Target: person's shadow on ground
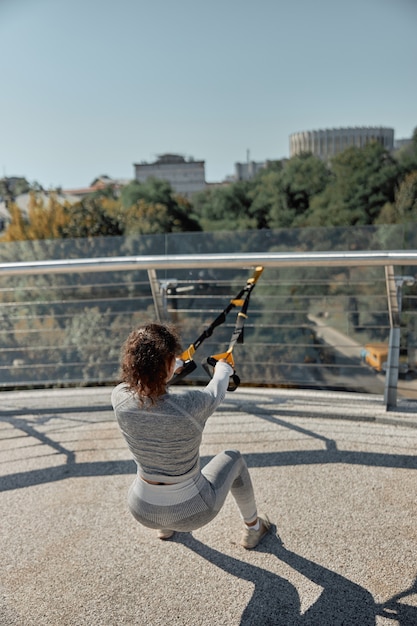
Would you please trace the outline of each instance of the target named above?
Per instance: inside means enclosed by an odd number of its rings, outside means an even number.
[[[412,588],[399,594],[383,605],[377,605],[369,591],[344,577],[285,548],[281,540],[272,531],[255,550],[274,555],[314,583],[322,587],[323,591],[313,604],[302,614],[299,594],[293,584],[274,573],[222,553],[202,543],[187,533],[176,533],[175,540],[221,569],[237,577],[251,582],[254,586],[253,595],[242,613],[240,626],[375,626],[377,614],[395,620],[401,626],[415,626],[417,622],[417,608],[398,602],[402,598],[417,592],[416,582]]]

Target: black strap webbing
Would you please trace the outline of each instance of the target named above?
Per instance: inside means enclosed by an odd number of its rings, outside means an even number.
[[[251,293],[256,284],[256,282],[263,270],[263,267],[257,267],[256,280],[252,280],[246,291],[245,297],[238,302],[241,308],[237,315],[235,326],[229,344],[228,350],[221,354],[213,355],[207,359],[206,363],[203,363],[203,367],[212,378],[214,372],[214,368],[219,359],[225,359],[234,369],[234,360],[232,352],[236,343],[244,343],[244,325],[247,318],[247,312]],[[228,391],[234,391],[240,383],[240,379],[234,370],[229,382]]]
[[[169,384],[174,384],[185,378],[189,374],[196,369],[196,365],[193,359],[194,354],[204,341],[212,335],[215,328],[224,323],[229,312],[236,307],[241,307],[240,313],[246,314],[247,306],[248,308],[250,294],[261,274],[264,268],[258,265],[252,275],[247,281],[245,285],[229,303],[228,305],[201,334],[179,357],[184,362],[184,366],[180,372],[174,375]],[[243,343],[243,322],[235,342]],[[238,321],[235,326],[234,334],[237,333]],[[233,341],[233,334],[231,342]]]

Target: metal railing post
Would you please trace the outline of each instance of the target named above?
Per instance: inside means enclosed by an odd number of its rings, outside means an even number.
[[[400,357],[401,329],[402,288],[404,284],[412,286],[415,282],[414,276],[394,276],[394,266],[385,266],[385,273],[388,302],[390,329],[384,397],[384,402],[387,410],[397,407],[397,393],[399,373]]]
[[[175,288],[177,284],[177,280],[168,280],[162,281],[158,280],[155,269],[148,269],[148,275],[154,304],[157,321],[161,323],[169,321],[167,302],[167,291],[171,288]]]
[[[397,406],[397,393],[399,366],[400,338],[400,303],[398,297],[398,288],[394,273],[394,267],[390,265],[385,267],[385,274],[388,304],[390,327],[387,367],[386,372],[384,395],[384,403],[387,411],[388,410]]]
[[[166,309],[166,303],[164,307],[165,294],[161,288],[161,284],[157,278],[156,271],[155,269],[148,269],[147,271],[154,305],[156,318],[159,323],[165,321],[165,316],[164,312]]]

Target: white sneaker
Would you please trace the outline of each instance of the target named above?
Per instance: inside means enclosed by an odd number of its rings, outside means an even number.
[[[260,523],[258,531],[246,525],[242,534],[241,545],[246,549],[251,549],[255,548],[266,534],[267,534],[271,527],[271,523],[268,518],[266,514],[260,515],[258,517]]]
[[[157,537],[162,540],[166,540],[170,538],[174,535],[174,531],[166,529],[160,529],[158,530],[157,531]]]

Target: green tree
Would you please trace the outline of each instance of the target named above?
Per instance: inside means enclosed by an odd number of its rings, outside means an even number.
[[[126,235],[167,233],[175,231],[175,223],[173,223],[172,217],[166,205],[158,203],[148,203],[144,200],[140,199],[132,206],[123,212],[123,222]]]
[[[271,208],[268,225],[272,228],[303,225],[304,216],[310,205],[311,199],[324,190],[330,179],[330,173],[325,163],[308,152],[294,157],[287,162],[282,169],[278,183],[279,192],[280,196]]]
[[[401,222],[413,220],[417,220],[417,169],[406,176],[406,177],[402,182],[396,194],[395,205],[398,216],[398,221]]]
[[[109,323],[109,311],[101,312],[98,307],[88,308],[74,314],[65,329],[66,338],[64,342],[68,347],[63,352],[63,363],[77,364],[77,375],[82,374],[84,380],[107,380],[111,371],[116,368],[111,364],[118,361],[118,345],[114,340],[114,330]]]
[[[311,198],[324,190],[330,179],[330,171],[323,161],[309,153],[304,153],[289,160],[282,171],[282,182],[286,197],[286,203],[289,209],[294,213],[294,221],[301,217],[309,208]]]
[[[400,184],[395,194],[395,202],[391,203],[386,203],[382,209],[380,214],[375,224],[403,224],[409,222],[415,222],[417,219],[417,169],[407,174]]]
[[[0,199],[4,200],[7,207],[14,201],[17,196],[21,194],[26,193],[31,189],[29,182],[23,177],[5,177],[0,180]]]
[[[415,128],[412,137],[410,144],[402,147],[395,155],[395,157],[399,164],[403,175],[417,170],[417,128]]]
[[[251,187],[250,194],[252,201],[251,208],[252,214],[257,217],[257,223],[266,228],[285,228],[292,224],[293,215],[288,209],[283,182],[281,169],[276,168],[272,169],[269,168],[259,173],[254,180]]]
[[[19,241],[27,239],[28,222],[23,216],[22,212],[16,204],[12,203],[9,207],[10,221],[7,227],[1,237],[1,241],[8,242]]]
[[[172,188],[168,181],[154,178],[149,178],[146,182],[133,181],[122,189],[121,196],[120,220],[123,222],[127,214],[128,221],[133,227],[133,232],[188,232],[201,230],[199,223],[193,215],[191,203],[185,198],[174,193]],[[132,213],[137,207],[138,219],[142,218],[146,215],[146,219],[150,219],[152,211],[155,217],[159,216],[153,227],[149,224],[140,227],[132,221]],[[161,207],[165,207],[163,212],[165,216],[161,215]],[[158,224],[160,228],[165,230],[157,230]],[[153,209],[150,207],[158,207]]]
[[[337,155],[332,161],[331,166],[333,178],[323,191],[312,199],[310,209],[307,213],[303,225],[320,226],[332,226],[369,225],[375,222],[382,209],[387,202],[393,202],[400,169],[398,164],[383,146],[374,141],[363,148],[352,147]]]
[[[395,203],[387,202],[383,206],[379,215],[376,219],[374,223],[377,225],[382,224],[396,224],[398,217],[397,212],[395,207]]]
[[[60,229],[60,234],[62,238],[85,238],[103,236],[115,236],[122,235],[124,231],[117,217],[113,215],[106,209],[105,198],[96,198],[93,196],[88,196],[70,207],[66,207],[66,213],[67,221]]]
[[[257,217],[258,224],[263,222],[263,226],[271,228],[284,228],[302,225],[304,213],[310,208],[311,199],[324,190],[330,179],[330,173],[326,164],[316,157],[309,153],[304,153],[291,159],[280,167],[276,166],[263,170],[253,182],[251,195],[253,202],[250,208],[251,214]]]
[[[99,199],[104,198],[116,200],[119,198],[119,194],[114,184],[109,184],[104,187],[91,192],[88,196],[95,199]]]
[[[121,203],[123,209],[128,209],[132,206],[136,204],[140,199],[144,199],[144,196],[146,193],[144,189],[144,185],[137,180],[133,180],[122,189],[120,197]]]
[[[197,194],[193,197],[193,205],[200,224],[204,231],[217,231],[226,230],[230,231],[257,228],[259,227],[256,218],[251,213],[250,209],[252,202],[249,193],[251,184],[247,181],[239,181],[226,186],[211,188]]]

